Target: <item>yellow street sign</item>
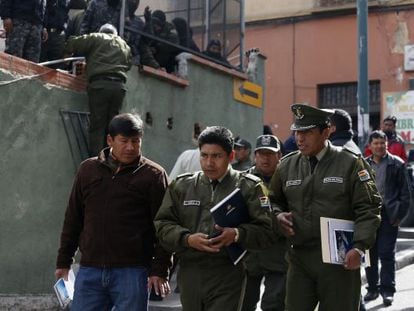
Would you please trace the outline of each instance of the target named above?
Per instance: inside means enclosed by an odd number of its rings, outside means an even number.
[[[256,107],[261,108],[263,104],[263,89],[260,85],[253,83],[249,81],[243,81],[239,79],[233,79],[233,95],[234,99],[243,103],[251,105]]]

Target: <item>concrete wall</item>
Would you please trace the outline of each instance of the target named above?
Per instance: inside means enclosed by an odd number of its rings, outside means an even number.
[[[228,127],[236,135],[240,135],[253,143],[262,130],[262,110],[233,100],[233,82],[234,76],[209,68],[197,62],[190,62],[189,75],[190,86],[184,88],[175,86],[149,76],[140,74],[135,70],[131,71],[128,89],[134,92],[129,92],[124,109],[126,111],[135,111],[144,116],[149,111],[153,117],[153,127],[147,126],[144,133],[143,146],[143,153],[161,164],[169,171],[172,167],[178,155],[185,149],[194,148],[191,139],[194,123],[198,122],[203,126],[220,125]],[[168,118],[173,118],[173,127],[170,131],[166,125]]]
[[[285,140],[290,132],[289,127],[292,121],[290,105],[296,102],[307,102],[313,105],[317,104],[317,84],[352,82],[357,81],[358,70],[357,57],[357,20],[355,15],[348,15],[315,19],[292,23],[279,24],[275,22],[262,25],[251,24],[246,31],[246,48],[257,47],[268,57],[266,69],[266,94],[265,123],[272,124],[275,133]],[[413,72],[404,72],[404,61],[403,48],[405,44],[414,44],[414,10],[390,12],[377,12],[369,15],[368,28],[369,80],[380,80],[382,93],[403,91],[408,89],[408,79],[414,77]]]
[[[0,241],[0,310],[6,301],[6,296],[36,294],[51,293],[54,280],[55,260],[65,208],[75,170],[59,110],[70,110],[87,111],[87,94],[46,84],[36,79],[19,81],[5,85],[0,83],[1,102],[0,107],[0,131],[2,135],[0,146],[2,153],[0,160]],[[158,79],[164,75],[140,74],[136,67],[132,69],[128,84],[129,90],[124,110],[142,113],[151,112],[154,121],[152,126],[145,129],[143,149],[146,156],[162,164],[169,170],[180,152],[191,146],[191,134],[194,121],[205,125],[227,125],[235,134],[240,134],[251,141],[262,132],[263,110],[233,101],[233,79],[243,77],[223,68],[219,70],[196,61],[189,61],[189,86],[184,87],[173,84],[174,80],[163,81]],[[0,70],[0,81],[9,81],[19,76]],[[3,55],[0,67],[4,66],[17,59]],[[173,127],[170,131],[166,126],[166,121],[170,116],[174,119]]]
[[[65,109],[83,110],[86,106],[85,94],[48,86],[37,80],[24,80],[6,85],[1,85],[0,128],[2,135],[0,142],[1,157],[0,162],[0,239],[0,293],[33,293],[50,292],[52,283],[56,250],[65,207],[74,172],[73,163],[60,115],[58,110]],[[0,78],[3,81],[16,78],[2,71]]]

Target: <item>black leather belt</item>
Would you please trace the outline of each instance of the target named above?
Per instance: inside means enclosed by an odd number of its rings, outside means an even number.
[[[99,81],[103,80],[105,81],[120,82],[125,83],[126,81],[126,79],[122,77],[118,76],[113,76],[107,75],[109,76],[98,75],[100,76],[94,76],[89,79],[89,82]]]

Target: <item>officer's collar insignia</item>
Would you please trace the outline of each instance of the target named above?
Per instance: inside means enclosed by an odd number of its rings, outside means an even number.
[[[299,120],[303,119],[305,115],[303,114],[302,109],[301,107],[295,107],[293,110],[296,120]]]
[[[269,136],[263,136],[261,139],[261,144],[262,146],[266,146],[270,145],[271,141],[271,137]]]

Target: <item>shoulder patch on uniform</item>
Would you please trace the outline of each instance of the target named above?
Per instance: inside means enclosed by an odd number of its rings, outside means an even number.
[[[271,211],[271,206],[269,198],[266,196],[261,196],[260,198],[259,196],[260,203],[262,208],[266,208],[267,210]]]
[[[358,171],[358,176],[361,181],[366,181],[371,179],[370,175],[367,169],[363,169],[365,170]]]
[[[180,179],[185,177],[189,177],[194,175],[194,173],[185,173],[178,175],[176,178],[176,179]]]
[[[298,150],[294,151],[293,151],[283,156],[280,160],[281,161],[290,157],[299,153],[301,152]]]
[[[258,183],[256,182],[261,182],[262,180],[258,177],[252,174],[246,172],[242,172],[242,174],[245,178],[255,182]]]

